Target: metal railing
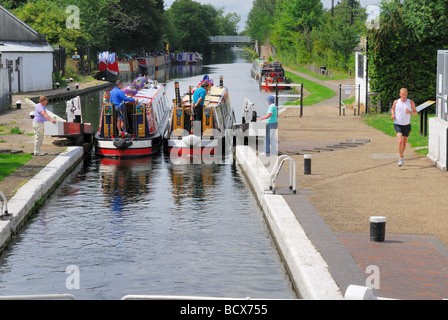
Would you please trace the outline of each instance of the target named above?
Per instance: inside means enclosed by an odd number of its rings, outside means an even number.
[[[1,197],[3,202],[2,203],[2,209],[0,213],[0,219],[4,218],[5,216],[9,216],[7,204],[7,199],[4,194],[0,191],[0,197]]]
[[[291,87],[299,87],[300,85],[300,94],[279,94],[278,84],[268,84],[269,87],[275,87],[276,105],[280,108],[299,108],[300,110],[300,117],[304,116],[303,115],[303,88],[304,90],[303,84],[298,84],[290,83],[292,84],[287,84],[284,86]],[[279,107],[278,98],[300,98],[300,104],[299,106],[291,105],[280,105]]]
[[[284,162],[289,161],[290,165],[290,171],[289,169],[290,177],[290,183],[289,188],[295,195],[296,191],[296,164],[294,160],[290,157],[286,155],[281,155],[277,160],[271,173],[270,178],[270,191],[271,189],[275,195],[276,191],[276,186],[277,178],[279,174],[284,163]]]
[[[341,110],[343,110],[343,115],[345,116],[346,105],[344,103],[342,97],[342,90],[345,89],[346,91],[350,91],[354,89],[356,93],[356,90],[358,95],[357,97],[358,105],[354,104],[353,107],[354,111],[354,115],[360,115],[360,95],[361,89],[360,85],[344,85],[340,84],[339,87],[339,116],[341,116]]]

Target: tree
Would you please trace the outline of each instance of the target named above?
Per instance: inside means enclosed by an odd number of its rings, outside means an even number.
[[[407,87],[411,96],[418,103],[434,99],[435,94],[437,65],[437,50],[447,48],[448,42],[445,36],[448,25],[446,17],[448,6],[447,1],[441,0],[434,1],[424,0],[407,0],[402,3],[383,1],[379,30],[373,29],[369,31],[369,71],[371,90],[379,93],[384,109],[388,109],[388,104],[396,98],[400,88]]]
[[[252,38],[256,39],[260,43],[264,43],[266,39],[270,36],[271,30],[273,26],[274,21],[274,17],[276,5],[276,0],[253,0],[253,6],[250,11],[246,23],[246,28],[247,32]]]
[[[141,0],[137,1],[129,0],[120,0],[115,7],[111,19],[113,31],[111,37],[111,50],[119,52],[134,52],[140,49],[147,51],[157,50],[163,48],[162,40],[164,33],[165,18],[163,0]]]
[[[304,0],[300,1],[294,0],[277,0],[276,4],[275,19],[275,23],[273,27],[272,37],[272,41],[279,51],[281,55],[287,54],[290,58],[293,57],[296,63],[304,63],[310,60],[313,46],[311,37],[311,33],[314,28],[318,26],[323,12],[321,0]]]
[[[326,57],[326,61],[321,61],[322,64],[327,65],[332,68],[348,70],[350,62],[353,58],[353,49],[359,44],[363,26],[366,18],[366,15],[361,8],[358,1],[344,0],[335,6],[333,16],[331,16],[331,12],[327,11],[322,17],[319,27],[315,29],[313,36],[314,42],[314,56]]]
[[[13,12],[16,16],[31,27],[38,32],[47,36],[47,41],[51,44],[57,44],[65,47],[71,51],[76,47],[76,43],[83,42],[88,38],[87,34],[81,32],[81,29],[68,29],[66,26],[66,19],[67,15],[65,11],[65,7],[60,7],[55,1],[43,0],[37,0],[28,3],[24,6],[16,9]]]
[[[190,0],[176,0],[167,11],[166,16],[169,21],[170,28],[169,32],[172,36],[175,32],[175,37],[170,38],[171,47],[176,50],[199,51],[203,52],[206,48],[210,41],[208,37],[216,35],[237,35],[237,26],[240,18],[235,12],[224,16],[224,8],[217,9],[211,5],[203,5],[197,2]],[[171,42],[171,39],[175,39],[176,43]]]

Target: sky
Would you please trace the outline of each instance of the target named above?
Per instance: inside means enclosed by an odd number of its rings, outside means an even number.
[[[252,0],[194,0],[197,2],[203,4],[210,4],[217,8],[221,8],[224,7],[226,14],[236,12],[241,18],[239,25],[239,32],[244,30],[246,20],[249,13],[252,7]],[[360,0],[361,7],[366,7],[369,5],[378,5],[382,0]],[[321,0],[325,8],[331,8],[332,0]],[[165,8],[168,9],[175,0],[164,0]],[[334,0],[334,4],[337,4],[338,0]]]

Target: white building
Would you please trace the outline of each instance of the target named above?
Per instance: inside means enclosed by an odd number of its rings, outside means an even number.
[[[53,88],[52,82],[53,62],[53,50],[46,40],[46,37],[38,33],[8,11],[0,5],[0,68],[8,68],[11,73],[11,88],[12,92],[26,92],[46,90]]]

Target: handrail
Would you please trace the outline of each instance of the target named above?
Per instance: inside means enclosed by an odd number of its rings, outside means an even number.
[[[2,217],[7,216],[9,215],[8,210],[7,203],[7,199],[4,194],[0,191],[0,195],[3,200],[3,212],[0,213],[0,218],[4,218]]]
[[[303,91],[304,87],[302,82],[302,84],[294,84],[296,83],[287,84],[284,86],[292,87],[296,87],[300,86],[301,87],[300,92],[300,94],[279,94],[278,85],[278,83],[274,84],[273,82],[272,84],[268,84],[269,87],[275,87],[276,89],[275,88],[276,103],[278,107],[287,108],[296,108],[300,109],[300,117],[304,116],[303,115]],[[286,98],[290,97],[300,98],[300,104],[299,106],[287,105],[278,106],[278,99],[279,97]]]
[[[285,161],[289,161],[292,166],[292,171],[290,167],[290,187],[289,187],[293,192],[295,195],[296,191],[296,164],[294,160],[290,157],[287,155],[281,155],[276,161],[276,162],[270,176],[270,188],[273,192],[275,195],[276,191],[276,181],[282,167]]]

